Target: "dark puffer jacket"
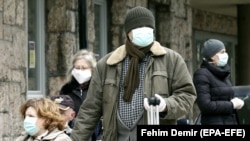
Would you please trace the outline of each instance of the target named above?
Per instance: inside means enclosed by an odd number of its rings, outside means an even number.
[[[77,114],[81,105],[85,99],[86,97],[87,91],[89,86],[89,82],[85,83],[85,85],[81,86],[79,84],[74,78],[71,79],[73,80],[67,83],[61,88],[60,93],[62,95],[69,95],[72,99],[74,102],[74,109],[76,113]]]
[[[230,67],[227,65],[224,67],[217,67],[205,61],[203,61],[201,65],[201,68],[197,70],[194,74],[193,80],[197,93],[197,101],[196,101],[200,109],[201,113],[201,124],[206,125],[210,124],[215,125],[232,125],[237,124],[236,112],[233,108],[233,104],[230,100],[234,97],[234,92],[232,88],[232,84],[229,78],[230,71]]]

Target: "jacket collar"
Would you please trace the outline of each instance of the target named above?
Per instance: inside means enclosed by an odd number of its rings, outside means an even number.
[[[204,60],[203,61],[201,65],[201,67],[206,68],[213,74],[219,78],[223,79],[227,78],[230,74],[230,67],[227,63],[227,65],[223,67],[219,67],[215,66]]]
[[[119,47],[115,50],[114,51],[109,57],[107,60],[107,64],[109,65],[113,65],[118,63],[122,61],[126,56],[127,54],[126,50],[125,45],[123,45]],[[151,53],[152,51],[153,56],[160,56],[166,54],[166,49],[165,51],[164,47],[161,46],[159,42],[155,41],[154,42],[151,48],[150,49]]]
[[[61,131],[57,129],[54,130],[50,132],[45,136],[44,135],[43,140],[50,140],[54,139],[60,134],[64,134],[64,131]]]
[[[36,138],[35,140],[40,140],[38,141],[43,140],[51,140],[56,138],[59,134],[63,134],[64,132],[65,131],[61,131],[57,129],[52,130],[54,131],[49,132],[47,131],[41,135]],[[21,133],[24,138],[33,138],[25,132],[23,132]]]

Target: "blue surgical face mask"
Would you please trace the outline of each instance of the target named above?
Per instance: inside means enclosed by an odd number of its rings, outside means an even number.
[[[217,54],[219,58],[219,60],[217,62],[217,66],[222,67],[226,65],[228,61],[228,54],[227,53],[223,53],[221,54]]]
[[[132,43],[133,43],[138,46],[143,47],[145,47],[151,44],[154,40],[154,36],[153,29],[149,27],[140,27],[142,28],[137,28],[132,30]]]
[[[26,116],[23,123],[24,128],[27,134],[31,135],[32,136],[38,133],[39,129],[36,125],[37,118],[35,117],[30,117]]]

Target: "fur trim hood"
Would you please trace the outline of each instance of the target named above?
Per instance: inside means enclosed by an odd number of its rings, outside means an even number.
[[[127,52],[126,51],[125,45],[123,45],[119,47],[115,50],[114,50],[107,60],[107,64],[109,65],[113,65],[118,63],[122,61],[126,56]],[[151,48],[150,49],[151,53],[152,51],[153,56],[159,56],[163,55],[167,53],[165,49],[163,49],[165,48],[161,46],[159,42],[155,41],[154,42]]]

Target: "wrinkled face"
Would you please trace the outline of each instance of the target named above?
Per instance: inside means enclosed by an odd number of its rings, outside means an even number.
[[[89,63],[84,59],[78,59],[80,60],[76,60],[74,64],[74,68],[79,70],[83,70],[91,68],[90,67]]]
[[[75,116],[75,111],[74,113],[73,109],[70,108],[66,110],[61,110],[60,108],[60,113],[67,122],[68,124],[72,119],[73,121],[73,119]]]

